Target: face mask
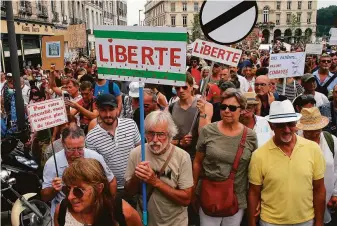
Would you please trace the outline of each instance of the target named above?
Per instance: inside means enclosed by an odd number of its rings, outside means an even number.
[[[10,95],[14,93],[14,89],[8,89],[8,92]]]
[[[172,88],[172,94],[177,95],[176,89],[173,87]]]
[[[37,82],[38,81],[41,81],[41,77],[36,77]]]

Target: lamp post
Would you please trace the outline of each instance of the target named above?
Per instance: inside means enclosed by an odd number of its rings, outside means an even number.
[[[144,10],[140,9],[139,10],[139,22],[138,26],[141,26],[140,13],[140,12]]]

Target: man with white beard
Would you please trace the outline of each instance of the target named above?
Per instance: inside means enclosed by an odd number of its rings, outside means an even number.
[[[130,154],[125,176],[125,189],[128,195],[134,195],[141,192],[141,182],[145,182],[147,186],[148,214],[148,225],[151,226],[159,225],[164,226],[188,226],[188,218],[187,207],[190,203],[191,199],[193,183],[192,170],[192,166],[189,154],[175,145],[171,144],[172,139],[177,133],[177,128],[174,123],[170,114],[165,111],[154,111],[147,116],[145,120],[145,135],[147,142],[145,149],[145,155],[146,161],[141,162],[141,147],[139,146],[132,150]],[[141,210],[142,204],[138,201],[138,210]],[[138,213],[142,216],[142,210]]]
[[[249,167],[248,215],[250,226],[256,226],[256,210],[259,205],[261,210],[260,219],[260,226],[266,226],[286,225],[303,226],[323,226],[323,220],[325,209],[325,194],[326,192],[324,184],[325,162],[324,157],[317,143],[303,138],[296,135],[296,123],[303,116],[295,111],[289,99],[284,101],[275,101],[271,103],[270,113],[266,118],[275,134],[267,143],[253,152]]]

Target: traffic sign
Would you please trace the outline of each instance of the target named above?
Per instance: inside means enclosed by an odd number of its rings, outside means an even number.
[[[213,1],[204,1],[201,7],[199,18],[202,31],[207,38],[219,44],[229,44],[236,43],[242,40],[247,36],[248,36],[255,26],[258,14],[258,9],[256,1],[243,0],[243,1]]]

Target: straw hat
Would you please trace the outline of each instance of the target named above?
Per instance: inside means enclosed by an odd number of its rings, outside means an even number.
[[[289,100],[285,100],[283,101],[273,101],[270,106],[270,114],[266,116],[265,117],[266,120],[271,123],[283,123],[297,121],[301,118],[302,114],[296,113],[292,104]]]
[[[329,119],[326,117],[321,115],[321,114],[318,108],[317,107],[313,107],[311,108],[303,108],[301,112],[302,116],[302,117],[298,123],[297,126],[298,129],[305,130],[318,130],[323,128],[327,126],[329,122]]]
[[[245,92],[244,95],[245,96],[247,100],[247,104],[249,105],[254,104],[258,104],[259,102],[256,98],[256,93],[254,92]]]

